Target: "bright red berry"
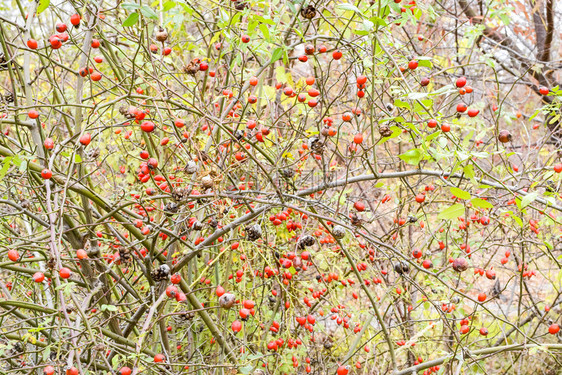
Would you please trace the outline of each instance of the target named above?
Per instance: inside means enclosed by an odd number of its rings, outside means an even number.
[[[50,179],[52,176],[52,172],[48,169],[44,169],[41,171],[41,175],[43,179]]]
[[[37,49],[38,45],[37,41],[33,39],[29,39],[27,42],[27,46],[31,49]]]

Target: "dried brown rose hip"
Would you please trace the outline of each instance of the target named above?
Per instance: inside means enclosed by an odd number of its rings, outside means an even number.
[[[507,143],[511,141],[512,140],[512,136],[510,132],[506,130],[501,130],[503,131],[500,131],[498,138],[500,142],[505,143]]]

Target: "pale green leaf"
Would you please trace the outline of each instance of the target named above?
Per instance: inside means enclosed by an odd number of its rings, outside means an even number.
[[[426,97],[429,94],[422,92],[411,92],[413,93],[409,93],[407,97],[412,100],[418,100]]]
[[[369,31],[357,29],[354,29],[353,32],[357,35],[359,35],[364,36],[369,34]]]
[[[404,101],[398,100],[400,99],[395,99],[394,104],[394,106],[400,108],[404,108],[411,109],[411,107],[409,103]]]
[[[251,365],[249,365],[239,368],[239,371],[240,373],[245,375],[250,374],[251,371],[253,370],[254,366],[250,364]]]
[[[422,160],[423,156],[423,155],[420,149],[414,148],[400,155],[399,154],[399,158],[403,160],[405,162],[412,165],[417,165]]]
[[[373,28],[374,27],[374,23],[369,20],[365,19],[363,22],[363,27],[365,31],[371,31]]]
[[[525,208],[526,207],[530,204],[535,201],[538,196],[538,192],[534,192],[526,195],[521,199],[521,209]]]
[[[277,24],[274,21],[269,18],[264,17],[257,15],[256,14],[255,19],[256,19],[263,23],[269,24],[270,25],[274,26]]]
[[[451,187],[453,188],[450,188],[451,193],[456,197],[460,199],[467,200],[471,198],[471,194],[461,189],[455,187]]]
[[[489,209],[493,208],[493,205],[489,202],[483,199],[479,198],[475,198],[471,200],[473,207],[480,208]]]
[[[127,10],[135,10],[140,8],[140,5],[136,3],[123,3],[122,2],[121,7]]]
[[[105,305],[105,304],[101,306],[101,311],[111,311],[113,312],[118,310],[116,306],[112,305]]]
[[[457,203],[447,208],[439,213],[438,218],[439,219],[447,220],[450,219],[455,219],[455,218],[464,216],[465,211],[465,207],[463,204]]]
[[[3,166],[1,170],[0,171],[0,179],[4,177],[9,169],[10,165],[11,165],[12,157],[6,157],[3,162]]]
[[[145,5],[140,8],[141,12],[145,17],[156,20],[158,19],[158,15],[154,12],[154,10],[150,8],[151,7]]]
[[[454,89],[453,85],[446,85],[437,90],[436,90],[429,94],[432,95],[438,95],[452,92],[456,92],[455,87]]]
[[[48,346],[42,350],[43,360],[46,361],[48,359],[50,359],[51,348],[52,347]]]
[[[269,30],[267,26],[268,25],[263,24],[259,24],[259,29],[261,30],[262,34],[264,37],[264,39],[268,40],[270,39],[270,35]]]
[[[523,223],[522,221],[518,216],[512,215],[512,217],[518,224],[522,229],[523,227]]]
[[[251,35],[255,29],[257,26],[258,28],[259,22],[256,20],[252,20],[247,27],[247,33]]]
[[[346,3],[341,3],[343,4],[338,4],[336,7],[340,9],[346,10],[353,11],[360,13],[361,13],[359,9],[354,5]]]
[[[474,172],[474,168],[472,164],[471,164],[464,166],[463,170],[466,176],[470,178],[470,179],[474,178],[475,174]]]

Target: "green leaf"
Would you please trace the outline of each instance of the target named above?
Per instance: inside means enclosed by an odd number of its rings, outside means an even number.
[[[256,20],[252,20],[249,24],[247,28],[247,31],[249,35],[252,35],[253,32],[258,25],[260,23]]]
[[[289,58],[288,53],[286,49],[284,49],[283,52],[283,63],[286,65],[290,64],[289,63]]]
[[[471,152],[470,154],[475,157],[480,158],[489,158],[490,156],[490,154],[486,152]]]
[[[538,192],[534,192],[526,195],[521,199],[521,209],[525,208],[526,207],[534,201],[535,201],[538,196]]]
[[[268,25],[263,24],[259,24],[259,28],[261,31],[264,37],[264,39],[268,40],[270,39],[270,35],[269,30],[267,26]]]
[[[405,162],[412,165],[417,165],[423,159],[423,155],[420,149],[415,148],[408,151],[398,156]]]
[[[121,364],[122,356],[118,354],[113,357],[112,362],[113,367],[116,367],[120,362]]]
[[[336,6],[337,8],[352,11],[354,11],[358,13],[361,13],[359,9],[354,5],[346,3],[341,3],[343,4],[339,4]]]
[[[73,291],[73,288],[75,284],[72,282],[67,282],[66,284],[62,284],[66,286],[65,287],[63,292],[65,295],[66,296],[70,296]]]
[[[523,224],[522,219],[515,215],[512,215],[512,217],[518,224],[522,229],[524,225]]]
[[[39,14],[46,10],[47,8],[50,4],[50,0],[40,0],[39,3],[37,10],[37,14]]]
[[[446,85],[437,90],[436,90],[429,94],[432,95],[439,95],[452,92],[456,92],[455,87],[454,89],[453,85]]]
[[[268,24],[274,26],[277,24],[272,20],[269,18],[264,17],[262,16],[256,15],[255,18],[256,19],[263,23]]]
[[[493,208],[493,205],[489,202],[483,199],[479,198],[475,198],[471,200],[473,207],[480,208],[490,209]]]
[[[52,347],[48,346],[43,350],[42,356],[43,354],[43,360],[46,361],[48,359],[50,359],[51,348]]]
[[[237,24],[240,20],[242,16],[243,13],[239,12],[238,11],[230,20],[230,25],[233,26]],[[218,35],[220,34],[215,34]]]
[[[408,94],[408,99],[414,100],[418,100],[424,98],[429,94],[421,92],[417,93],[413,92]]]
[[[468,146],[473,137],[474,133],[474,132],[472,129],[464,138],[462,144],[462,149],[468,149]]]
[[[122,8],[123,8],[127,10],[135,10],[140,8],[141,6],[139,4],[135,3],[123,3],[121,4]]]
[[[392,10],[396,12],[401,13],[401,8],[399,4],[394,2],[395,1],[390,1],[388,5],[389,5]]]
[[[471,198],[471,194],[461,189],[454,187],[450,188],[450,190],[453,195],[460,199],[467,200]]]
[[[19,172],[24,172],[27,168],[27,161],[23,160],[19,166]]]
[[[253,360],[260,359],[265,356],[260,352],[257,352],[253,354],[249,354],[247,357],[248,360]]]
[[[365,19],[363,22],[363,29],[366,31],[371,31],[373,29],[374,25],[374,23],[369,20]]]
[[[254,366],[250,364],[250,365],[245,366],[241,368],[239,368],[239,371],[240,373],[245,375],[250,374],[251,371],[253,370]]]
[[[438,131],[437,131],[430,134],[425,138],[426,140],[426,144],[432,143],[431,142],[431,141],[440,136],[442,133]]]
[[[12,164],[16,166],[17,167],[19,167],[21,165],[22,161],[19,155],[15,155],[12,160]]]
[[[118,310],[116,306],[112,305],[102,305],[101,307],[101,311],[111,311],[113,312]]]
[[[421,134],[418,128],[412,123],[405,123],[404,125],[409,128],[409,129],[414,135],[418,136],[422,135]]]
[[[376,24],[380,25],[378,26],[383,26],[383,27],[387,25],[386,20],[380,17],[374,16],[370,18],[369,19],[369,20]],[[381,16],[385,16],[383,15],[381,14]]]
[[[368,35],[369,33],[369,31],[362,30],[358,29],[354,29],[353,32],[357,35],[362,35],[360,36]]]
[[[373,30],[374,24],[373,22],[367,19],[365,19],[362,24],[357,24],[357,26],[353,31],[355,34],[360,35],[367,35]]]
[[[500,14],[499,17],[506,26],[509,25],[510,21],[510,17],[506,14]]]
[[[425,116],[426,112],[428,114],[426,109],[430,110],[432,108],[434,103],[432,99],[422,99],[424,100],[415,101],[414,106],[414,111],[419,114],[423,114]]]
[[[140,8],[141,12],[145,17],[156,20],[158,19],[158,15],[148,6],[145,5]]]
[[[278,47],[273,51],[270,62],[273,63],[279,60],[283,55],[284,50],[282,47]]]
[[[275,68],[275,75],[276,79],[278,82],[293,84],[292,82],[292,78],[285,70],[284,66],[280,65]]]
[[[80,155],[79,154],[75,154],[74,157],[74,162],[78,164],[82,162],[82,159]]]
[[[122,26],[127,27],[129,27],[135,25],[138,21],[139,17],[139,13],[135,12],[136,13],[132,13],[123,21]]]
[[[294,2],[287,2],[287,5],[290,9],[292,13],[296,13],[297,11],[294,4],[292,3]]]
[[[394,103],[394,107],[395,106],[399,108],[404,108],[411,109],[411,107],[409,103],[404,101],[398,100],[400,99],[395,99]]]
[[[470,179],[474,178],[475,174],[474,172],[474,168],[472,164],[471,164],[464,166],[463,170],[466,176],[470,178]]]
[[[167,11],[173,8],[177,5],[176,2],[172,1],[168,1],[163,4],[163,11]]]
[[[11,164],[12,157],[5,157],[2,168],[0,171],[0,179],[4,177],[6,174]]]
[[[458,217],[464,216],[465,211],[465,207],[463,204],[457,203],[447,208],[439,213],[438,218],[439,219],[447,220],[450,219],[454,219]]]

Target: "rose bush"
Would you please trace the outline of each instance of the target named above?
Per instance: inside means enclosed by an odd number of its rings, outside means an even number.
[[[362,374],[555,373],[560,367],[561,264],[562,234],[559,61],[555,24],[561,20],[553,1],[471,3],[464,0],[439,2],[270,0],[122,2],[14,1],[0,15],[1,64],[0,151],[1,201],[0,349],[3,373],[86,374],[190,373],[267,374]]]

